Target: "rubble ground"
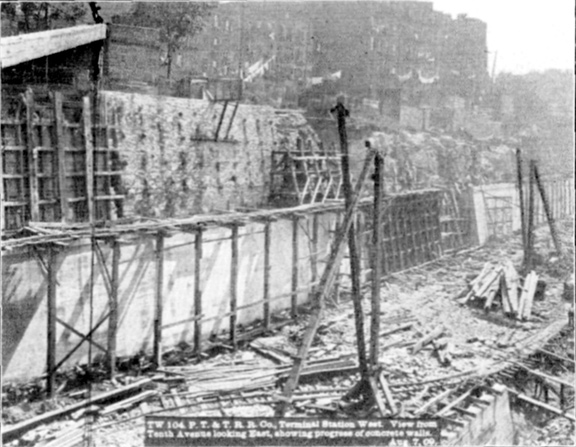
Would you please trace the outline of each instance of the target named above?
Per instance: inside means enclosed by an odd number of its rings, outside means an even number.
[[[470,280],[479,274],[486,262],[497,264],[510,260],[519,271],[523,256],[519,234],[490,242],[482,247],[461,252],[426,265],[388,276],[382,283],[381,300],[380,363],[396,400],[400,402],[399,415],[410,417],[422,404],[451,384],[459,386],[467,380],[483,380],[489,375],[506,368],[510,360],[530,353],[548,342],[567,319],[567,302],[562,296],[563,282],[573,273],[573,222],[564,221],[557,223],[565,252],[560,256],[554,253],[548,228],[543,226],[536,231],[536,259],[534,270],[546,284],[544,295],[533,302],[532,315],[528,322],[508,318],[498,304],[488,312],[473,305],[462,305],[458,301]],[[260,337],[236,351],[226,350],[195,365],[185,362],[173,353],[161,371],[144,373],[153,379],[154,387],[159,393],[129,411],[111,413],[97,419],[91,429],[95,446],[141,446],[144,437],[143,413],[184,414],[199,416],[273,416],[274,405],[273,395],[282,393],[282,384],[305,329],[308,319],[305,313],[296,321],[285,324],[272,335]],[[309,355],[308,366],[334,364],[333,372],[304,376],[298,389],[294,405],[287,416],[318,415],[340,399],[358,380],[358,373],[350,368],[350,362],[356,359],[356,342],[352,303],[343,292],[338,303],[329,302]],[[574,444],[574,425],[563,418],[553,418],[535,429],[529,443],[543,445],[550,440],[566,445]],[[442,327],[444,340],[452,346],[450,362],[442,362],[432,343],[413,354],[411,348],[420,338]],[[33,433],[9,445],[28,445],[36,439],[49,439],[45,434],[62,432],[71,421],[58,421],[39,428],[43,438],[34,437]],[[14,413],[31,411],[29,402],[3,408],[3,423],[14,422]],[[369,340],[370,293],[367,287],[363,299],[366,335]],[[565,355],[573,359],[573,344],[565,337],[559,341]],[[117,380],[126,383],[137,379],[124,374]],[[573,371],[565,373],[565,380],[574,380]],[[534,426],[527,416],[526,424]],[[84,419],[75,422],[82,426]]]

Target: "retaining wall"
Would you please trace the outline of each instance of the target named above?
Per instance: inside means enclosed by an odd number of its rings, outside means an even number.
[[[460,446],[502,446],[515,445],[515,428],[510,407],[510,401],[508,392],[504,386],[496,385],[493,388],[494,392],[483,397],[487,404],[475,404],[466,409],[476,415],[469,417],[468,422],[457,434],[451,441],[449,445]]]
[[[513,232],[521,229],[521,217],[519,193],[515,183],[501,183],[474,187],[471,193],[474,206],[477,240],[480,245],[484,244],[490,236],[500,237],[509,235]],[[570,178],[548,178],[542,181],[554,220],[574,215],[575,210],[574,197],[574,177]],[[535,225],[540,225],[546,223],[546,218],[542,201],[535,186],[534,190],[536,195],[534,212]],[[527,208],[528,196],[528,188],[525,184],[524,189],[525,210]]]
[[[254,220],[240,227],[208,227],[199,233],[176,232],[163,238],[163,250],[157,251],[157,235],[124,235],[115,242],[120,244],[118,272],[118,318],[116,356],[134,356],[140,351],[151,352],[157,343],[166,349],[184,341],[195,345],[197,334],[201,342],[212,335],[228,333],[234,320],[236,328],[263,319],[265,303],[274,312],[304,303],[310,290],[323,272],[337,224],[343,217],[344,206],[309,205],[306,212],[299,211],[290,216],[283,210],[283,216],[264,222]],[[50,268],[56,273],[52,285],[55,291],[55,353],[57,366],[81,341],[81,336],[97,325],[93,335],[94,355],[104,355],[108,347],[110,300],[106,276],[112,262],[112,245],[100,240],[103,263],[99,259],[97,249],[93,258],[90,242],[86,238],[60,248],[52,258],[39,246],[13,250],[4,254],[2,267],[3,327],[2,371],[5,382],[30,380],[45,373],[48,348],[48,281]],[[383,226],[385,253],[383,265],[385,272],[396,271],[431,260],[440,255],[439,191],[424,191],[385,198]],[[370,202],[365,202],[358,214],[358,229],[363,235],[363,255],[366,266],[370,253]],[[63,364],[64,369],[75,364],[88,362],[88,345],[84,342]],[[158,319],[162,328],[160,341],[156,338],[154,328]],[[90,283],[91,263],[95,262],[92,300]],[[231,312],[233,289],[236,296],[236,312]],[[202,311],[194,306],[199,289]],[[200,237],[201,251],[195,249],[195,237]],[[269,248],[266,247],[265,231],[269,231]],[[162,314],[157,313],[158,299],[162,304]],[[233,283],[233,271],[237,272],[237,283]],[[232,255],[236,243],[238,256]],[[270,284],[266,293],[265,280]]]

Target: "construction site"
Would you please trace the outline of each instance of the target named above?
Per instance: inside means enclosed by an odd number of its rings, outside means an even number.
[[[521,121],[499,106],[508,92],[490,77],[485,59],[487,25],[479,20],[439,13],[430,2],[223,3],[195,11],[205,22],[198,35],[170,48],[153,42],[162,32],[139,20],[139,6],[87,3],[75,22],[1,37],[0,54],[2,73],[2,444],[11,447],[250,445],[574,445],[574,224],[573,121],[554,109],[528,132],[514,127]],[[327,13],[337,22],[357,11],[371,27],[350,40],[380,54],[357,60],[353,46],[338,66],[339,41],[320,19]],[[19,8],[2,10],[3,31],[28,13]],[[401,47],[392,68],[379,57]],[[419,62],[422,36],[426,37],[427,62]],[[439,29],[449,42],[435,53]],[[185,429],[185,421],[201,421],[202,429]],[[461,85],[453,79],[456,68],[466,75]]]

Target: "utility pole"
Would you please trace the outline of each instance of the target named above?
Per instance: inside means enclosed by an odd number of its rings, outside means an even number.
[[[348,243],[351,275],[352,291],[352,297],[354,308],[359,365],[359,369],[361,377],[361,381],[368,385],[369,382],[369,371],[367,362],[365,336],[364,333],[364,317],[361,300],[360,281],[360,265],[355,227],[353,219],[348,232]],[[343,97],[337,98],[337,105],[331,109],[331,113],[336,114],[341,150],[341,162],[343,182],[343,190],[345,198],[345,206],[348,211],[353,205],[353,196],[351,183],[349,157],[346,127],[346,119],[349,115],[349,111],[345,107],[343,103]],[[365,390],[369,390],[369,387],[364,387]]]

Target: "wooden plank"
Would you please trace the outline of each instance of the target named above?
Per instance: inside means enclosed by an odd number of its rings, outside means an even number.
[[[116,238],[111,241],[112,251],[111,284],[111,291],[109,304],[110,310],[110,314],[108,328],[108,356],[107,358],[110,377],[113,378],[116,372],[116,353],[117,337],[119,306],[119,265],[121,254],[120,244]]]
[[[440,417],[444,416],[452,409],[465,401],[472,393],[475,389],[476,388],[472,388],[461,395],[453,401],[444,407],[433,416],[436,417]]]
[[[299,218],[295,216],[292,221],[292,273],[291,288],[292,292],[291,299],[291,318],[296,318],[298,314],[297,309],[297,301],[298,297],[297,293],[299,280],[299,245],[298,236]]]
[[[263,299],[264,305],[264,326],[267,330],[270,329],[271,320],[270,297],[270,272],[271,266],[270,262],[271,246],[271,225],[270,221],[266,221],[264,228],[264,273]]]
[[[231,262],[230,285],[230,341],[233,347],[236,347],[237,341],[236,333],[237,329],[236,324],[238,316],[237,304],[238,278],[239,249],[238,246],[238,225],[233,225],[231,231],[232,231],[231,238]]]
[[[507,261],[504,272],[505,277],[505,281],[507,289],[507,296],[511,310],[512,315],[516,315],[518,311],[518,275],[511,261]]]
[[[375,378],[374,377],[370,377],[369,379],[369,383],[372,395],[377,405],[377,407],[382,417],[384,418],[388,415],[387,414],[384,402],[381,395],[380,395],[377,383]]]
[[[28,164],[28,170],[30,197],[30,217],[32,221],[39,221],[39,196],[37,172],[37,153],[36,149],[39,145],[37,137],[34,131],[34,120],[35,106],[34,95],[31,89],[28,89],[25,94],[26,112],[26,121]]]
[[[396,415],[398,412],[398,407],[393,396],[387,381],[384,376],[384,372],[379,373],[379,383],[381,388],[388,403],[392,415]]]
[[[95,217],[94,210],[94,151],[93,138],[92,115],[92,104],[89,96],[85,96],[83,99],[83,126],[85,150],[86,198],[89,222],[94,222]]]
[[[61,218],[63,222],[70,222],[71,220],[70,211],[68,201],[68,191],[66,177],[66,158],[64,132],[64,121],[65,121],[62,104],[63,100],[61,92],[54,92],[53,100],[54,108],[56,142],[57,146],[59,194]]]
[[[106,24],[91,24],[89,25],[82,25],[53,30],[43,31],[15,36],[3,37],[0,43],[0,62],[2,69],[68,50],[106,38]]]
[[[163,310],[163,297],[164,253],[164,235],[160,233],[156,235],[155,259],[156,267],[155,290],[155,309],[154,332],[154,345],[153,360],[156,367],[162,367],[162,332]]]
[[[573,414],[569,413],[545,403],[541,402],[526,395],[518,392],[509,388],[507,389],[518,399],[535,406],[571,420],[572,422],[576,422],[576,418]]]
[[[538,278],[537,274],[533,270],[530,275],[530,279],[529,286],[527,290],[522,316],[522,318],[526,320],[530,318],[532,309],[533,301],[537,286]]]
[[[107,352],[107,349],[103,346],[90,338],[86,338],[85,335],[72,326],[70,325],[66,322],[57,317],[56,316],[56,321],[67,329],[71,332],[80,337],[87,340],[92,346],[94,346],[99,349],[105,353]]]
[[[48,255],[49,259],[48,266],[47,309],[47,392],[49,397],[53,397],[55,390],[56,354],[57,326],[56,328],[57,318],[57,298],[56,294],[57,286],[57,281],[56,277],[57,271],[57,253],[51,245],[48,249]]]
[[[446,398],[456,390],[456,388],[449,388],[449,389],[435,396],[430,399],[423,405],[414,412],[415,417],[422,414],[434,405],[440,402]]]
[[[425,346],[429,343],[436,338],[437,338],[443,334],[445,330],[443,327],[439,327],[423,337],[416,343],[412,349],[412,354],[415,354],[419,352]]]
[[[6,443],[16,439],[28,431],[40,425],[65,416],[71,414],[80,409],[88,407],[92,405],[103,403],[126,394],[132,392],[152,383],[152,379],[141,379],[141,380],[117,389],[103,393],[91,398],[66,407],[48,412],[16,424],[2,427],[2,442]]]
[[[203,255],[202,250],[203,229],[198,228],[195,233],[194,250],[194,319],[195,317],[194,326],[194,350],[198,356],[202,351],[202,311],[203,313],[201,272],[202,258]]]
[[[532,254],[534,246],[535,208],[534,179],[534,161],[530,160],[529,177],[528,209],[527,221],[526,240],[526,247],[524,259],[524,272],[532,270]]]
[[[91,343],[91,337],[99,328],[109,317],[109,312],[94,326],[91,329],[88,333],[84,335],[78,343],[62,358],[54,368],[54,370],[58,370],[80,347],[87,339]]]

